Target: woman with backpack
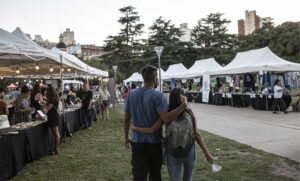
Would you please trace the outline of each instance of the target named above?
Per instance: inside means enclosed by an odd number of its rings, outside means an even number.
[[[57,92],[52,86],[48,86],[46,92],[47,99],[47,103],[43,103],[43,105],[48,112],[47,111],[48,122],[48,126],[50,127],[53,134],[55,138],[55,148],[51,150],[50,151],[50,155],[58,154],[59,152],[59,150],[60,136],[58,127],[59,123],[58,107],[59,103],[59,97]]]
[[[167,124],[166,125],[166,136],[163,143],[166,151],[167,164],[170,181],[180,181],[181,170],[182,164],[184,168],[183,177],[183,181],[192,181],[192,175],[196,162],[196,153],[194,141],[198,143],[204,153],[206,158],[208,162],[213,163],[214,159],[209,153],[198,131],[197,126],[197,122],[193,113],[191,109],[185,109],[177,119]],[[184,94],[184,91],[180,88],[175,88],[170,92],[169,105],[169,111],[173,110],[180,106],[181,102],[181,98]],[[139,127],[132,126],[132,131],[135,131],[145,133],[153,133],[159,129],[164,123],[159,119],[151,128]]]

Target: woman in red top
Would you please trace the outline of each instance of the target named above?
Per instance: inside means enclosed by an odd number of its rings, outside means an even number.
[[[9,112],[8,109],[6,102],[2,101],[2,100],[4,96],[5,95],[4,90],[3,88],[0,88],[0,115],[8,115]]]

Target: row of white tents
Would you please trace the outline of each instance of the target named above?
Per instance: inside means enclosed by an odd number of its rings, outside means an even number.
[[[42,75],[49,76],[56,76],[57,78],[61,70],[61,64],[64,70],[70,69],[64,76],[81,76],[87,74],[93,76],[108,77],[108,72],[103,70],[97,69],[86,64],[76,57],[67,53],[56,48],[52,48],[51,50],[41,47],[30,39],[20,28],[16,28],[12,33],[10,33],[0,28],[0,76],[23,76],[27,75],[34,76]],[[38,65],[38,69],[36,68]]]
[[[290,62],[281,58],[276,55],[267,47],[259,49],[257,49],[244,52],[239,52],[231,62],[227,65],[223,67],[216,62],[214,58],[205,59],[195,61],[193,65],[188,69],[181,63],[170,65],[167,70],[167,71],[162,73],[162,80],[170,80],[171,78],[180,79],[197,78],[206,75],[231,75],[247,73],[255,73],[263,71],[276,72],[300,72],[300,64],[296,63]],[[143,81],[142,77],[136,72],[130,77],[123,82],[138,81]]]

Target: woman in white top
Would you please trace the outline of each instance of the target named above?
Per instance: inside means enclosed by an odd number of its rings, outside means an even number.
[[[289,113],[286,111],[286,107],[282,99],[283,92],[285,89],[285,88],[280,87],[280,80],[277,79],[275,82],[274,91],[274,97],[273,112],[274,114],[278,114],[277,109],[277,108],[279,104],[281,111],[283,111],[285,113]]]
[[[109,120],[109,110],[108,108],[110,100],[110,95],[105,86],[103,86],[102,89],[101,93],[100,91],[100,95],[102,102],[104,110],[103,108],[102,112],[103,111],[105,110],[106,114],[106,118],[107,116],[106,120]],[[103,118],[104,120],[104,117]]]

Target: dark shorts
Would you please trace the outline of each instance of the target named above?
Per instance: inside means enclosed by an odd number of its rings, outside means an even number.
[[[132,161],[131,159],[132,168],[133,180],[136,181],[142,181],[147,180],[148,174],[149,176],[149,180],[152,181],[161,181],[162,156],[162,144],[144,143],[137,143],[131,142],[132,152]]]
[[[108,100],[103,100],[103,105],[104,107],[108,107],[109,103],[108,105]]]

